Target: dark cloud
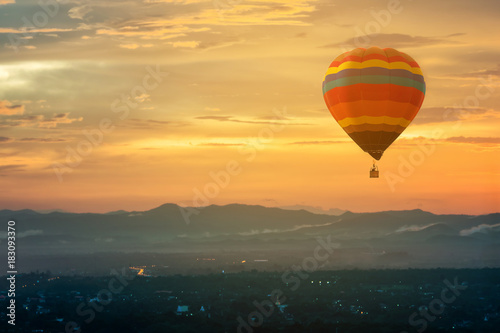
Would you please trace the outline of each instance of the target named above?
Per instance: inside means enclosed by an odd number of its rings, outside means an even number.
[[[273,124],[280,125],[309,125],[311,124],[299,123],[294,123],[271,121],[261,121],[247,120],[243,120],[237,119],[232,116],[213,116],[209,115],[207,116],[201,116],[195,117],[195,119],[208,120],[213,120],[223,122],[227,122],[244,123],[248,124],[267,125],[275,125]],[[273,119],[278,120],[274,116]]]
[[[33,138],[27,137],[29,138],[23,138],[18,140],[18,141],[23,142],[33,142],[46,143],[63,142],[67,141],[67,140],[59,138]]]
[[[292,119],[281,115],[275,114],[277,115],[270,115],[258,117],[255,119],[264,120],[287,120],[291,121]]]
[[[12,103],[6,100],[2,101],[1,99],[0,101],[0,115],[14,115],[23,114],[25,109],[24,110],[24,105],[12,105]]]
[[[142,119],[134,118],[126,121],[127,122],[123,125],[130,128],[137,129],[146,129],[159,128],[162,126],[166,126],[166,125],[178,127],[190,125],[186,122],[176,121],[165,121],[150,119]]]
[[[332,140],[328,141],[307,141],[293,142],[288,144],[297,145],[317,145],[334,144],[342,143],[346,143],[349,141],[345,141],[337,140],[335,141]]]
[[[249,10],[240,13],[248,16],[253,15],[258,15],[276,12],[288,12],[293,11],[294,7],[279,4],[275,5],[262,4],[262,5],[255,6],[255,7]]]
[[[198,35],[203,41],[199,42],[199,44],[195,48],[204,50],[223,47],[230,46],[236,44],[243,43],[245,40],[241,38],[232,36],[224,37],[211,35],[211,34],[194,33],[190,35],[194,36],[193,37]]]
[[[378,34],[369,34],[347,39],[343,42],[324,45],[322,47],[326,48],[343,47],[347,49],[352,49],[358,47],[367,47],[371,45],[389,45],[394,48],[414,47],[441,44],[458,44],[460,43],[449,39],[451,38],[464,35],[463,33],[457,33],[445,36],[436,37],[416,36],[394,33],[391,34],[383,33]]]
[[[12,138],[0,136],[0,143],[12,142],[10,141],[14,140]]]
[[[246,145],[242,143],[203,143],[201,144],[196,145],[199,146],[205,146],[222,147],[241,146],[242,146]]]
[[[50,128],[54,128],[61,124],[68,124],[79,121],[83,121],[83,117],[75,118],[69,118],[69,113],[59,113],[52,116],[38,115],[16,115],[4,118],[0,120],[0,127],[27,127]]]
[[[148,123],[161,124],[172,124],[172,122],[170,121],[165,121],[151,120],[147,120]]]
[[[15,172],[22,171],[26,170],[24,168],[28,165],[22,164],[11,164],[9,165],[0,165],[0,174],[4,175],[6,175],[1,173],[5,172]]]

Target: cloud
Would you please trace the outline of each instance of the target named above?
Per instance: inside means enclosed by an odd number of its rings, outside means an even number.
[[[339,140],[335,141],[331,140],[332,141],[306,141],[292,142],[288,144],[297,145],[316,145],[333,144],[344,143],[348,143],[348,141],[343,141]]]
[[[493,116],[494,117],[498,117],[498,112],[482,107],[435,107],[431,107],[429,108],[422,108],[412,122],[412,124],[419,124],[417,125],[425,124],[446,122],[461,121],[467,119],[481,118]]]
[[[202,144],[197,144],[197,146],[210,146],[219,147],[223,147],[228,146],[226,147],[235,146],[243,146],[246,144],[240,143],[200,143]]]
[[[224,23],[235,25],[277,25],[300,26],[309,25],[304,21],[312,13],[316,10],[316,7],[310,3],[312,1],[297,0],[293,1],[277,1],[270,0],[266,1],[255,1],[251,3],[243,2],[235,6],[230,5],[225,7],[217,8],[217,15],[222,18]],[[211,14],[209,10],[203,14]]]
[[[15,3],[15,0],[0,0],[0,5],[13,4]]]
[[[19,238],[22,238],[30,236],[42,235],[43,234],[43,230],[39,230],[32,229],[20,232],[19,232],[15,235]],[[4,238],[3,239],[7,238],[7,232],[3,231],[1,232],[0,233],[0,238]]]
[[[175,48],[195,48],[199,46],[200,42],[198,41],[177,41],[175,42],[169,42],[168,44],[172,45]]]
[[[328,226],[333,224],[335,222],[331,222],[329,223],[314,225],[297,225],[292,227],[292,228],[280,230],[281,229],[272,229],[254,230],[256,229],[251,230],[251,231],[238,233],[239,235],[244,236],[250,236],[262,234],[277,233],[287,232],[291,232],[306,228],[312,228],[323,227]],[[334,247],[336,248],[340,247],[340,244],[335,244]]]
[[[92,19],[91,26],[96,27],[96,35],[128,38],[132,39],[126,41],[120,40],[122,44],[138,44],[138,39],[162,40],[188,36],[188,40],[176,40],[166,44],[176,48],[194,48],[203,49],[226,46],[240,41],[236,38],[227,42],[228,37],[221,34],[226,26],[287,26],[298,25],[305,26],[311,24],[303,22],[315,9],[311,1],[301,0],[284,1],[280,0],[258,0],[250,2],[243,1],[237,3],[225,0],[209,1],[168,1],[154,0],[137,4],[133,3],[127,6],[127,11],[110,2],[105,5],[92,5],[99,14],[93,15],[88,19]],[[84,6],[77,6],[70,10],[69,15],[74,18],[82,19],[91,9]],[[203,37],[210,38],[214,35],[199,34],[210,31],[226,41],[199,39]],[[120,19],[106,19],[111,17]]]
[[[259,124],[270,124],[270,122],[244,120],[236,119],[232,116],[212,116],[208,115],[210,116],[201,116],[195,117],[195,119],[208,120],[213,120],[221,122],[233,122],[240,123]]]
[[[150,119],[142,119],[134,118],[129,120],[132,122],[139,123],[160,124],[170,124],[173,122],[167,121],[162,121]]]
[[[0,143],[5,143],[13,141],[13,139],[12,138],[0,136]]]
[[[22,164],[12,164],[8,165],[0,165],[0,175],[4,176],[5,175],[4,172],[15,172],[22,171],[26,170],[24,168],[28,165]]]
[[[69,113],[59,113],[48,117],[44,115],[32,115],[12,116],[7,118],[0,122],[0,127],[27,127],[50,128],[54,128],[61,124],[70,124],[74,122],[82,121],[84,117],[74,118],[68,118]]]
[[[498,224],[490,225],[486,224],[482,224],[478,226],[473,227],[469,229],[465,229],[460,231],[460,235],[463,236],[468,236],[478,232],[482,233],[486,233],[489,231],[498,227],[500,227],[500,223]]]
[[[401,227],[395,231],[396,233],[407,232],[414,232],[421,231],[428,228],[438,224],[439,223],[432,223],[434,224],[430,224],[423,226],[418,226],[414,225],[410,226],[405,226]]]
[[[75,31],[74,29],[60,28],[31,28],[27,30],[26,29],[8,28],[1,28],[0,26],[0,34],[21,34],[26,35],[24,34],[41,33],[63,32],[68,32]],[[27,37],[22,37],[25,38]]]
[[[71,18],[76,19],[83,20],[85,16],[86,15],[92,11],[92,9],[90,6],[86,5],[81,5],[83,6],[79,6],[71,8],[68,12],[68,16]]]
[[[136,44],[120,44],[119,46],[120,48],[131,49],[136,49],[140,47],[140,45]]]
[[[204,50],[220,48],[226,47],[238,44],[241,44],[245,42],[245,40],[237,37],[231,36],[223,36],[215,35],[217,39],[215,40],[211,40],[215,37],[209,36],[204,36],[205,40],[204,41],[200,41],[198,47],[197,45],[197,49]]]
[[[213,116],[209,115],[207,116],[201,116],[195,117],[195,119],[206,120],[213,120],[221,122],[227,122],[244,123],[248,124],[269,125],[309,125],[311,124],[301,123],[295,123],[272,121],[263,121],[243,120],[234,118],[234,116]],[[272,117],[275,118],[277,117]]]
[[[265,120],[292,120],[292,119],[280,114],[276,113],[273,115],[269,115],[257,117],[256,119]]]
[[[6,100],[1,101],[0,99],[0,115],[14,115],[23,114],[25,110],[24,105],[14,105],[10,102]]]
[[[458,143],[480,144],[500,144],[500,137],[468,137],[460,136],[458,137],[451,137],[444,140],[444,141]]]
[[[417,47],[440,44],[459,44],[459,42],[449,40],[449,38],[465,35],[465,34],[460,33],[439,37],[435,37],[415,36],[404,34],[394,33],[390,34],[386,33],[380,33],[378,34],[370,34],[347,39],[340,43],[326,44],[328,45],[321,46],[325,48],[343,47],[350,49],[357,47],[367,47],[371,45],[389,45],[394,48]]]
[[[39,230],[32,229],[25,231],[24,231],[17,234],[18,237],[21,238],[30,236],[41,235],[43,234],[43,230]]]
[[[140,119],[135,118],[127,120],[122,125],[133,129],[146,129],[161,128],[165,126],[180,127],[189,125],[189,122],[179,121],[165,121],[150,119]]]
[[[38,122],[38,127],[47,128],[53,128],[60,124],[69,124],[75,122],[84,120],[83,119],[83,117],[77,118],[70,118],[68,117],[69,113],[60,113],[52,116],[53,117],[47,118],[43,117],[43,119]]]
[[[18,140],[18,141],[23,142],[33,142],[46,143],[63,142],[67,141],[67,140],[59,138],[31,138],[27,137],[29,138],[23,138]]]
[[[487,76],[494,76],[499,77],[500,75],[500,63],[499,65],[498,63],[496,68],[487,69],[476,71],[463,73],[454,75],[454,76],[458,77],[467,78],[477,78]]]
[[[120,37],[127,37],[145,39],[156,39],[160,40],[169,39],[186,36],[189,33],[201,32],[211,30],[208,28],[193,28],[182,25],[169,25],[163,26],[163,25],[156,27],[149,22],[144,21],[135,23],[137,25],[112,28],[98,29],[96,31],[96,35],[102,35]]]
[[[149,123],[160,124],[172,124],[172,122],[171,121],[167,121],[151,120],[151,119],[146,121]]]

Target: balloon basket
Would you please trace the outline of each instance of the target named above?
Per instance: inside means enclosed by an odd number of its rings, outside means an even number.
[[[373,166],[370,170],[370,178],[379,178],[379,172],[378,168],[374,163]]]

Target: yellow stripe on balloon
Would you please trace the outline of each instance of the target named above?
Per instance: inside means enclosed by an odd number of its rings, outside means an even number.
[[[409,125],[411,121],[404,118],[398,117],[399,118],[384,116],[377,117],[367,116],[362,116],[358,117],[350,118],[348,117],[338,121],[338,122],[342,128],[353,125],[370,124],[376,124],[399,125],[405,127]]]
[[[359,69],[373,67],[378,67],[390,69],[404,69],[409,71],[415,74],[423,75],[422,70],[418,67],[411,67],[408,63],[402,62],[393,62],[389,63],[385,61],[377,59],[368,60],[363,62],[349,61],[343,63],[337,67],[329,67],[324,77],[331,74],[335,74],[340,71],[346,69]]]

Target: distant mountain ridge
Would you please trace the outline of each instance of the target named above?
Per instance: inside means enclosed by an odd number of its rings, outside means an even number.
[[[57,253],[132,252],[174,252],[178,253],[200,251],[292,251],[313,248],[317,238],[327,236],[340,245],[339,251],[355,251],[359,248],[362,253],[388,253],[392,251],[411,253],[416,258],[428,256],[434,260],[448,258],[461,252],[461,260],[472,260],[482,253],[488,253],[493,263],[500,262],[500,217],[499,213],[478,216],[460,215],[438,215],[420,210],[392,211],[369,213],[316,214],[296,206],[291,209],[265,207],[256,205],[231,204],[222,206],[213,205],[201,208],[181,207],[175,204],[165,204],[147,211],[117,211],[104,214],[88,213],[72,213],[57,211],[42,213],[27,209],[17,211],[0,210],[0,220],[15,219],[20,251],[26,253],[51,254]],[[6,231],[0,231],[0,245],[6,242]]]
[[[302,205],[293,205],[291,206],[280,206],[279,208],[287,210],[305,210],[315,214],[322,214],[338,216],[343,214],[348,211],[336,208],[331,208],[327,210],[326,210],[321,207]]]

